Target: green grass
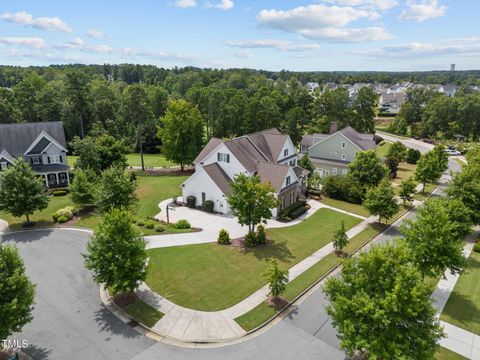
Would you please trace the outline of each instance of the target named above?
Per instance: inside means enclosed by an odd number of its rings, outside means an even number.
[[[160,312],[143,301],[138,298],[134,303],[126,306],[121,309],[126,312],[130,317],[139,322],[150,328],[156,324],[164,315],[164,314]]]
[[[306,289],[324,276],[331,270],[340,263],[341,259],[334,254],[330,254],[318,262],[287,284],[285,293],[281,295],[291,302]],[[234,320],[247,332],[259,326],[268,320],[276,313],[275,309],[269,306],[265,302]],[[375,223],[370,225],[357,235],[350,239],[349,243],[343,251],[349,255],[351,255],[357,250],[362,247],[374,237],[380,233],[387,225]],[[398,219],[408,209],[402,206],[399,211],[388,223],[392,223]]]
[[[161,154],[144,154],[144,159],[145,167],[156,167],[160,168],[169,167],[175,166],[175,164],[171,162],[166,160]],[[129,166],[136,166],[141,167],[141,161],[140,154],[136,153],[127,154],[127,162]],[[69,155],[68,160],[69,166],[73,168],[78,158],[77,156]]]
[[[377,156],[380,158],[386,157],[387,154],[392,145],[392,143],[388,142],[383,142],[382,146],[381,144],[377,145],[376,150]]]
[[[400,184],[405,180],[414,175],[416,167],[416,165],[414,164],[409,164],[405,162],[403,162],[399,164],[396,178],[395,178],[391,180],[395,183]]]
[[[463,357],[463,356],[445,348],[441,347],[440,347],[435,356],[435,360],[467,360],[467,358]]]
[[[138,188],[137,189],[138,205],[134,215],[141,219],[154,216],[160,212],[158,205],[161,201],[181,194],[180,184],[186,180],[187,176],[155,176],[137,175]],[[100,222],[100,217],[98,213],[94,212],[81,218],[75,225],[79,227],[93,228]],[[143,235],[155,235],[160,234],[153,229],[136,226]],[[191,230],[178,230],[170,226],[166,226],[166,233],[187,232]]]
[[[253,309],[252,310],[237,318],[235,320],[246,332],[250,331],[264,323],[276,314],[275,308],[269,306],[264,302]]]
[[[330,198],[326,196],[322,196],[321,202],[325,204],[333,207],[365,217],[369,217],[370,215],[369,211],[361,205],[357,204],[355,204],[340,200]]]
[[[438,184],[429,184],[425,187],[425,191],[424,192],[420,192],[415,194],[414,197],[416,200],[421,201],[425,200],[430,195],[437,185]]]
[[[480,253],[472,252],[469,258],[467,270],[460,276],[446,304],[440,319],[471,332],[480,335],[480,283],[478,280],[480,277]]]
[[[206,311],[214,311],[227,308],[239,302],[263,286],[265,282],[263,275],[267,267],[267,258],[276,258],[282,268],[289,268],[331,241],[332,235],[340,226],[340,222],[344,219],[347,230],[362,220],[328,209],[321,209],[301,223],[290,227],[267,230],[268,235],[273,239],[271,244],[255,248],[242,249],[231,246],[222,246],[214,243],[154,249],[149,250],[149,262],[147,278],[147,283],[153,290],[177,304],[189,308]]]
[[[30,216],[30,220],[37,223],[36,224],[37,227],[43,227],[50,226],[54,224],[52,217],[53,214],[57,211],[68,206],[74,206],[69,195],[64,196],[49,196],[49,203],[48,207],[44,210],[40,211],[36,211],[33,215]],[[15,217],[9,214],[4,212],[0,212],[0,218],[6,220],[9,224],[10,229],[17,229],[21,228],[27,217]]]
[[[135,216],[142,219],[156,215],[160,210],[158,207],[159,202],[171,197],[180,195],[181,191],[180,184],[188,177],[184,176],[152,176],[138,175],[137,178],[138,185],[137,194],[139,200]],[[36,223],[36,227],[43,227],[55,225],[51,216],[58,210],[68,206],[74,206],[69,195],[57,197],[51,196],[47,209],[40,212],[36,212],[29,218]],[[74,225],[78,227],[93,228],[100,222],[100,215],[95,211],[80,218]],[[17,218],[0,211],[0,218],[8,222],[11,229],[20,229],[26,217]],[[153,229],[147,229],[143,227],[137,227],[143,235],[152,235],[159,234]],[[170,226],[166,226],[166,233],[172,233],[187,232],[191,230],[178,230]]]

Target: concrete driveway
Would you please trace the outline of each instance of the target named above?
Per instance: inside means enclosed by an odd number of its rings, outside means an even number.
[[[16,244],[26,265],[28,275],[37,286],[33,321],[24,327],[22,333],[12,336],[17,339],[28,339],[30,346],[25,351],[35,359],[66,359],[70,360],[113,359],[117,360],[130,359],[146,360],[153,359],[186,359],[190,360],[231,359],[273,360],[344,359],[343,353],[331,345],[317,338],[311,333],[296,325],[295,321],[282,320],[272,328],[257,336],[234,345],[205,349],[177,347],[152,340],[142,335],[120,320],[104,307],[100,299],[98,286],[92,281],[91,274],[84,268],[82,255],[90,234],[85,232],[56,229],[54,230],[39,230],[3,235],[2,242],[9,244]]]

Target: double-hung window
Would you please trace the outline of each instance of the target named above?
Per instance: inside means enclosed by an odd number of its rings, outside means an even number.
[[[284,151],[284,157],[287,157],[289,152],[288,148],[287,150],[286,148]]]
[[[230,154],[221,153],[217,153],[217,158],[218,162],[223,162],[230,163]]]
[[[344,148],[346,148],[346,142],[342,142],[341,146],[342,150]]]
[[[292,177],[288,176],[286,178],[286,186],[289,186],[291,182],[291,178]]]
[[[40,158],[38,157],[32,157],[31,159],[31,163],[34,165],[40,164]]]
[[[341,157],[342,160],[346,160],[346,154],[342,154]]]
[[[48,163],[51,164],[62,163],[62,156],[60,155],[51,155],[46,159],[48,159]]]

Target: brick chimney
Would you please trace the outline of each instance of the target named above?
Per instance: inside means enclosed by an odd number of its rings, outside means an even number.
[[[329,127],[329,134],[332,134],[338,131],[338,126],[337,122],[330,122]]]

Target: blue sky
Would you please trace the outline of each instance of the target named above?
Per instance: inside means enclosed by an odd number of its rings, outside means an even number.
[[[43,65],[63,63],[128,63],[153,64],[169,68],[176,66],[193,66],[223,68],[240,67],[274,70],[388,70],[395,71],[448,69],[451,63],[457,63],[457,69],[474,69],[479,67],[480,53],[480,36],[478,22],[480,2],[471,0],[314,0],[307,1],[272,0],[176,0],[154,1],[99,0],[95,1],[3,0],[0,4],[0,63],[14,65]]]

